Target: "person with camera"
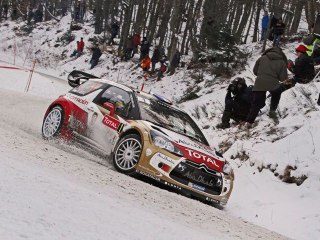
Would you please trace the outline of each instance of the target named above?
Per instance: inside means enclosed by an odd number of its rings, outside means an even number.
[[[288,70],[292,72],[294,76],[292,80],[293,84],[293,87],[295,83],[299,83],[303,84],[308,83],[313,80],[316,74],[315,75],[315,70],[313,61],[312,57],[308,56],[307,51],[308,50],[306,46],[301,44],[295,48],[297,57],[294,64],[292,60],[288,60]]]
[[[227,89],[227,93],[225,99],[225,107],[222,118],[222,122],[215,127],[224,129],[230,127],[230,119],[237,121],[235,122],[245,121],[249,112],[251,104],[252,98],[252,86],[247,86],[245,79],[239,77],[234,80],[230,84]]]

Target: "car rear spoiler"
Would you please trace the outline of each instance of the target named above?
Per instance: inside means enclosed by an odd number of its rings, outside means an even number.
[[[76,70],[74,70],[68,75],[67,80],[68,78],[68,84],[72,87],[76,87],[82,84],[90,79],[99,79],[99,77],[80,71]]]

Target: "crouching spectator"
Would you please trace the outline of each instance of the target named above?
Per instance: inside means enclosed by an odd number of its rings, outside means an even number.
[[[140,65],[141,65],[142,70],[145,72],[149,72],[150,67],[151,63],[151,59],[150,59],[149,55],[146,55],[142,60]]]
[[[316,74],[315,75],[315,70],[312,57],[308,56],[307,51],[307,47],[302,44],[295,48],[297,57],[294,64],[290,59],[288,62],[288,70],[292,72],[294,76],[292,80],[294,86],[295,83],[299,83],[303,84],[308,83],[313,80]]]
[[[70,57],[74,57],[77,56],[77,57],[81,55],[81,51],[80,47],[81,49],[80,43],[81,42],[77,41],[77,47],[70,56]]]
[[[99,59],[102,54],[102,53],[99,47],[98,46],[94,46],[92,49],[92,57],[90,61],[91,67],[90,69],[93,69],[98,63]]]
[[[222,118],[222,122],[215,127],[224,129],[230,127],[230,118],[238,122],[245,121],[249,112],[251,104],[252,98],[252,86],[248,87],[244,78],[237,78],[231,82],[227,89],[227,93],[225,99],[225,107]]]

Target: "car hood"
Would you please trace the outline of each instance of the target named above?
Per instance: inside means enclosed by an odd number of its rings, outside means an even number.
[[[165,136],[170,140],[175,143],[175,144],[182,152],[185,159],[192,161],[200,165],[206,165],[207,167],[216,171],[222,172],[225,160],[217,155],[215,151],[208,146],[196,141],[191,139],[186,136],[167,129],[159,126],[147,121],[141,120],[148,128],[158,132]]]

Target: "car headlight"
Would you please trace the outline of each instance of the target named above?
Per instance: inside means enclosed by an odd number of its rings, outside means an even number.
[[[170,140],[163,136],[159,134],[154,131],[152,131],[150,132],[153,143],[160,148],[164,149],[170,152],[179,156],[183,156],[183,154],[180,149],[175,146]]]
[[[231,173],[232,169],[232,168],[229,162],[227,161],[226,160],[223,168],[223,172],[228,175]]]

